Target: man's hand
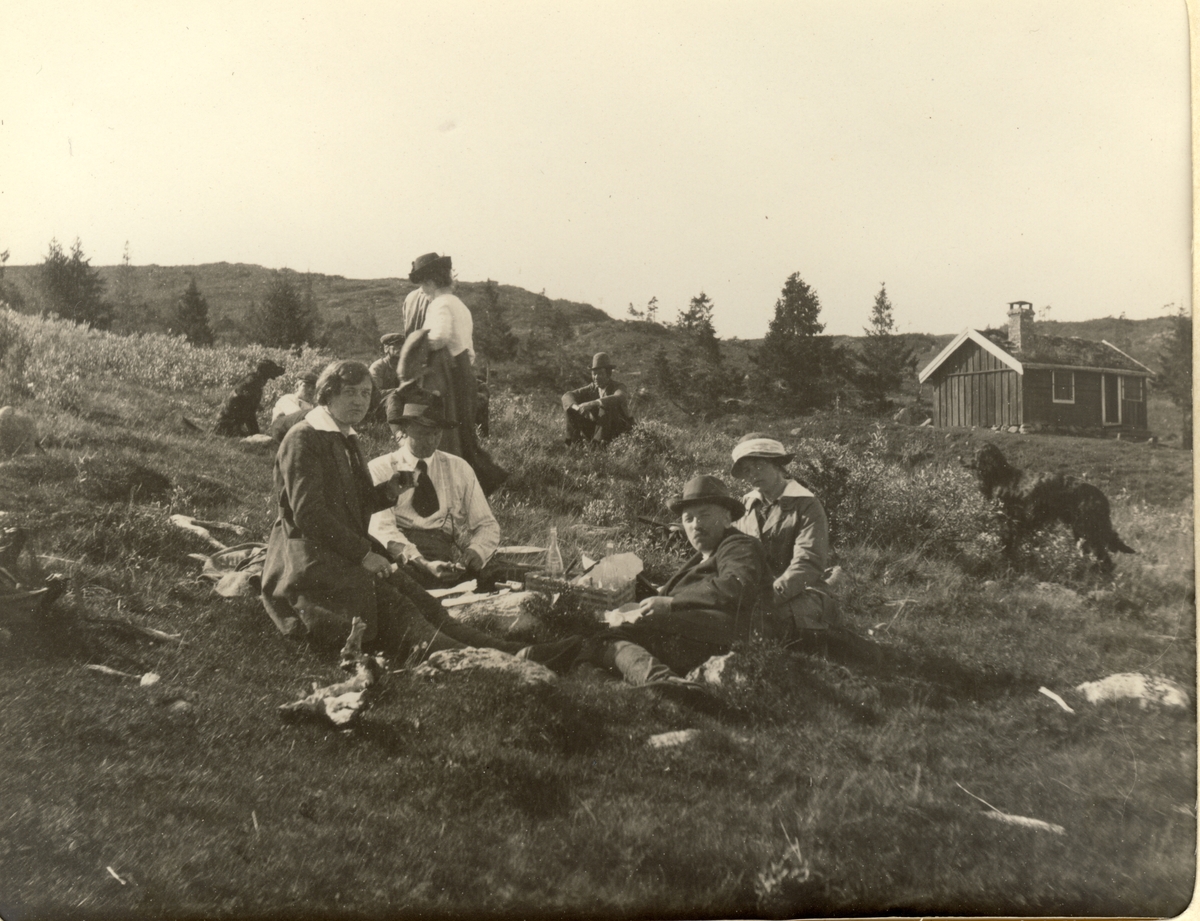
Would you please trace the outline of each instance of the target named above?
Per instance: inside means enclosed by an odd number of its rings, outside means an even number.
[[[484,562],[480,554],[473,549],[468,549],[461,554],[463,565],[466,571],[472,573],[478,573],[484,567]]]
[[[423,558],[415,562],[436,578],[442,580],[458,579],[464,572],[463,567],[455,563],[447,561],[431,561]]]
[[[385,577],[392,572],[394,564],[387,558],[370,550],[361,561],[361,565],[372,575],[378,577]]]
[[[405,490],[413,488],[415,476],[413,471],[396,471],[389,479],[386,483],[386,493],[390,501],[394,503]]]
[[[638,610],[642,617],[649,617],[658,614],[667,614],[672,610],[673,598],[669,596],[654,595],[647,598],[642,601]]]

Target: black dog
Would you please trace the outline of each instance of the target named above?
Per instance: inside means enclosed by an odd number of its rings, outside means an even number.
[[[264,387],[268,381],[284,374],[284,369],[272,360],[261,360],[254,371],[238,380],[222,406],[213,428],[214,434],[231,437],[239,437],[260,434],[257,415]]]
[[[995,445],[986,445],[977,451],[975,467],[984,497],[999,502],[1006,521],[1005,548],[1011,554],[1022,539],[1039,530],[1048,528],[1058,521],[1069,526],[1082,552],[1094,555],[1102,572],[1111,572],[1113,568],[1110,552],[1136,553],[1118,537],[1111,523],[1109,500],[1099,488],[1068,475],[1048,473],[1027,474],[1009,463]]]

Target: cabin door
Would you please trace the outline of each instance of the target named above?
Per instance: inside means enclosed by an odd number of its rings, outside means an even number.
[[[1121,406],[1119,380],[1119,376],[1111,374],[1102,374],[1102,407],[1103,423],[1107,425],[1119,425],[1121,421]]]

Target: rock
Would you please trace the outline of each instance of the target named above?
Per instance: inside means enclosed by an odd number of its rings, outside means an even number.
[[[0,407],[0,458],[4,458],[33,453],[37,450],[37,432],[34,420],[10,406]]]
[[[790,430],[789,434],[794,437],[801,437],[804,433],[804,428],[798,427]]]
[[[270,445],[275,445],[275,440],[269,435],[260,433],[255,435],[246,436],[241,440],[244,444],[257,446]]]
[[[1015,434],[1019,433],[1019,426],[1015,425],[1012,425],[1007,428],[1007,432],[1011,434]]]
[[[414,670],[415,674],[427,677],[436,677],[445,673],[483,669],[507,672],[516,676],[521,684],[530,685],[554,683],[557,679],[554,673],[544,666],[494,649],[467,647],[467,648],[435,652],[423,663]]]
[[[170,712],[177,713],[185,713],[191,711],[193,708],[192,704],[185,700],[176,700],[170,704],[168,708]]]
[[[455,619],[473,625],[479,624],[497,629],[506,634],[513,633],[529,633],[541,626],[541,621],[526,611],[524,602],[537,593],[522,591],[484,597],[476,601],[447,608],[448,613]]]
[[[161,680],[158,674],[152,672],[143,673],[139,683],[141,687],[146,687],[152,686]]]
[[[933,418],[927,418],[926,420],[920,423],[920,427],[932,427],[933,423]]]
[[[737,663],[735,653],[731,652],[724,655],[712,657],[688,673],[686,680],[717,686],[728,684],[735,686],[743,686],[747,683],[745,675],[737,671]]]
[[[1174,707],[1188,707],[1190,703],[1189,695],[1183,687],[1171,679],[1134,673],[1118,673],[1099,680],[1078,685],[1076,689],[1083,693],[1088,702],[1093,704],[1124,699],[1138,699],[1140,708],[1145,709],[1151,704]]]
[[[922,425],[928,418],[928,413],[912,405],[903,407],[892,416],[894,422],[907,425]]]
[[[674,747],[692,742],[700,736],[701,732],[697,729],[687,729],[658,734],[650,737],[647,741],[647,745],[652,748],[661,748]]]

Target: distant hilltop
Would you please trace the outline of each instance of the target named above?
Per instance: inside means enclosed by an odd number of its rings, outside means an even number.
[[[221,262],[187,266],[97,266],[106,286],[106,296],[114,305],[114,330],[166,332],[172,305],[194,277],[209,306],[210,324],[219,341],[238,344],[248,341],[246,319],[252,304],[261,300],[277,270],[250,264]],[[414,286],[404,278],[357,279],[282,269],[302,291],[309,292],[320,319],[322,345],[340,355],[365,358],[377,355],[380,334],[402,328],[402,300]],[[608,349],[624,356],[625,368],[639,372],[649,365],[657,348],[674,338],[669,326],[630,319],[616,319],[590,304],[550,298],[516,286],[496,282],[499,298],[514,333],[523,340],[530,332],[536,307],[551,306],[559,321],[572,329],[572,351]],[[1039,321],[1036,328],[1048,334],[1109,341],[1156,371],[1159,366],[1158,355],[1170,330],[1170,317],[1136,320],[1107,317],[1078,322]],[[905,334],[921,365],[930,361],[961,329],[946,332]],[[36,266],[7,266],[4,277],[32,303],[36,299]],[[722,340],[735,364],[748,361],[759,340]],[[458,293],[468,305],[482,297],[486,281],[458,282]],[[1006,319],[998,306],[994,326],[1001,327]],[[854,343],[859,337],[832,337],[840,344]],[[668,324],[676,318],[666,309],[661,319]]]

